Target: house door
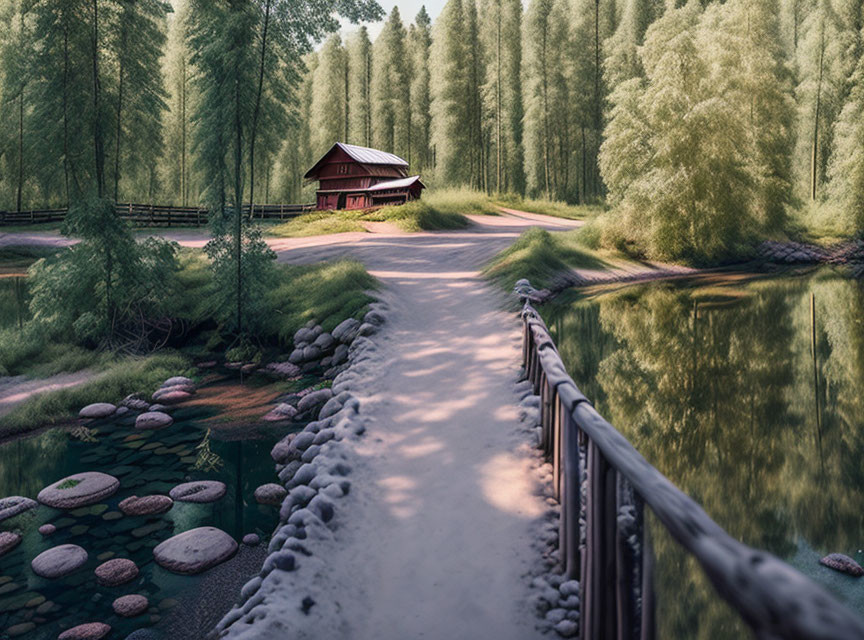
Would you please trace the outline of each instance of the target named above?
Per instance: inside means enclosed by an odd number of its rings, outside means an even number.
[[[337,209],[342,210],[346,209],[346,194],[344,193],[340,193],[338,197],[338,202]]]

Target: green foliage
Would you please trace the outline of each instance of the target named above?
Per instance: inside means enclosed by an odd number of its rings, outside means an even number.
[[[430,16],[422,6],[409,30],[408,41],[408,51],[410,72],[410,137],[411,146],[408,160],[413,172],[419,173],[432,166],[433,156],[431,144],[431,95],[429,61],[432,40]]]
[[[295,332],[311,320],[320,323],[324,331],[331,331],[341,322],[349,317],[361,318],[367,306],[374,299],[366,293],[377,288],[378,282],[367,273],[360,262],[344,260],[335,262],[300,266],[278,265],[277,270],[277,283],[266,295],[268,304],[274,311],[267,318],[269,334],[279,337],[283,344],[291,344]]]
[[[640,55],[646,77],[624,81],[612,94],[613,109],[601,153],[601,168],[621,220],[616,227],[651,258],[713,263],[742,253],[759,231],[777,228],[785,218],[785,205],[791,200],[789,159],[792,121],[790,91],[777,44],[776,16],[766,3],[758,13],[748,4],[734,1],[703,10],[697,2],[669,11],[649,27]],[[744,83],[734,77],[735,70],[743,65],[752,70],[752,79]]]
[[[606,265],[603,261],[579,245],[578,232],[553,233],[534,227],[523,233],[513,245],[496,256],[484,269],[484,275],[501,285],[507,291],[511,290],[518,279],[527,278],[537,288],[547,287],[554,283],[555,278],[575,267],[599,269]]]
[[[349,130],[346,142],[368,147],[372,146],[371,84],[372,66],[372,47],[366,26],[362,26],[354,35],[346,39],[346,48],[348,71],[348,82],[349,92],[348,99],[350,106],[348,113],[349,121]]]
[[[602,207],[595,205],[580,205],[568,204],[567,202],[529,198],[510,193],[497,197],[496,202],[506,208],[510,208],[527,212],[575,220],[583,220],[596,217],[603,211]]]
[[[168,377],[180,374],[192,375],[188,361],[178,354],[163,353],[142,358],[130,357],[119,359],[105,371],[90,381],[78,386],[40,394],[22,403],[3,418],[2,435],[11,435],[37,427],[68,422],[75,416],[80,408],[92,403],[109,401],[118,402],[131,393],[151,391]]]
[[[346,53],[342,46],[342,42],[339,34],[334,34],[327,41],[318,53],[318,63],[312,76],[312,97],[309,126],[311,134],[312,157],[319,157],[329,150],[335,142],[346,140],[348,136],[349,104],[347,92],[348,86],[348,70]]]
[[[146,336],[146,323],[164,313],[165,290],[171,286],[171,279],[176,267],[176,244],[151,237],[137,244],[127,225],[115,215],[112,202],[104,200],[94,200],[71,210],[65,222],[65,231],[81,238],[80,243],[61,253],[38,262],[30,270],[30,310],[34,320],[53,338],[79,342],[93,345],[105,340],[112,342],[124,331],[137,332],[143,340]]]
[[[398,7],[394,7],[380,35],[372,46],[371,105],[371,122],[373,146],[406,158],[410,156],[411,144],[411,129],[410,124],[411,108],[409,96],[410,86],[410,61],[407,50],[407,34],[402,22]]]
[[[522,43],[522,5],[520,0],[482,0],[480,4],[479,35],[486,63],[486,73],[482,90],[484,114],[484,129],[489,141],[488,156],[489,190],[501,193],[512,191],[520,193],[524,190],[524,174],[522,144],[522,131],[523,107],[521,77]]]

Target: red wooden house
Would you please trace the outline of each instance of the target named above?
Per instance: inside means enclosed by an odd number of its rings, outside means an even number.
[[[373,149],[340,143],[336,143],[304,176],[309,181],[318,180],[317,210],[360,209],[383,205],[401,204],[419,198],[425,187],[418,176],[407,176],[408,163],[396,155]]]

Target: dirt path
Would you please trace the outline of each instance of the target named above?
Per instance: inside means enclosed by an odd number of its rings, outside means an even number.
[[[536,527],[547,506],[537,494],[526,432],[519,427],[514,389],[520,356],[518,317],[502,310],[505,297],[479,277],[482,266],[532,225],[560,231],[580,223],[530,214],[471,217],[475,226],[463,231],[409,234],[344,234],[314,238],[268,240],[282,263],[306,263],[342,257],[358,258],[385,285],[381,295],[389,307],[388,323],[376,338],[379,364],[357,388],[363,415],[371,418],[366,437],[359,442],[349,498],[340,503],[334,535],[323,554],[315,554],[324,567],[309,588],[320,603],[303,616],[288,606],[278,609],[259,626],[231,629],[231,638],[278,639],[283,637],[338,640],[476,639],[519,640],[541,637],[528,606],[528,572],[541,560],[533,543]],[[203,237],[185,233],[171,236],[185,244],[202,242]]]
[[[6,377],[0,377],[0,417],[6,415],[17,405],[37,394],[77,386],[94,378],[97,374],[86,370],[77,372],[60,374],[42,379],[30,379],[24,376]]]

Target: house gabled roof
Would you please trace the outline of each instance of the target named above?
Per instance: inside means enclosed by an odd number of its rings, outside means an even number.
[[[304,178],[308,179],[313,175],[319,167],[335,150],[340,149],[355,161],[361,164],[379,165],[398,166],[407,168],[409,165],[405,160],[393,154],[378,150],[364,147],[337,142],[321,157],[305,175]]]
[[[415,183],[419,183],[422,188],[426,188],[420,180],[420,175],[401,179],[379,183],[366,189],[367,192],[373,192],[394,189],[407,188],[414,185]]]

